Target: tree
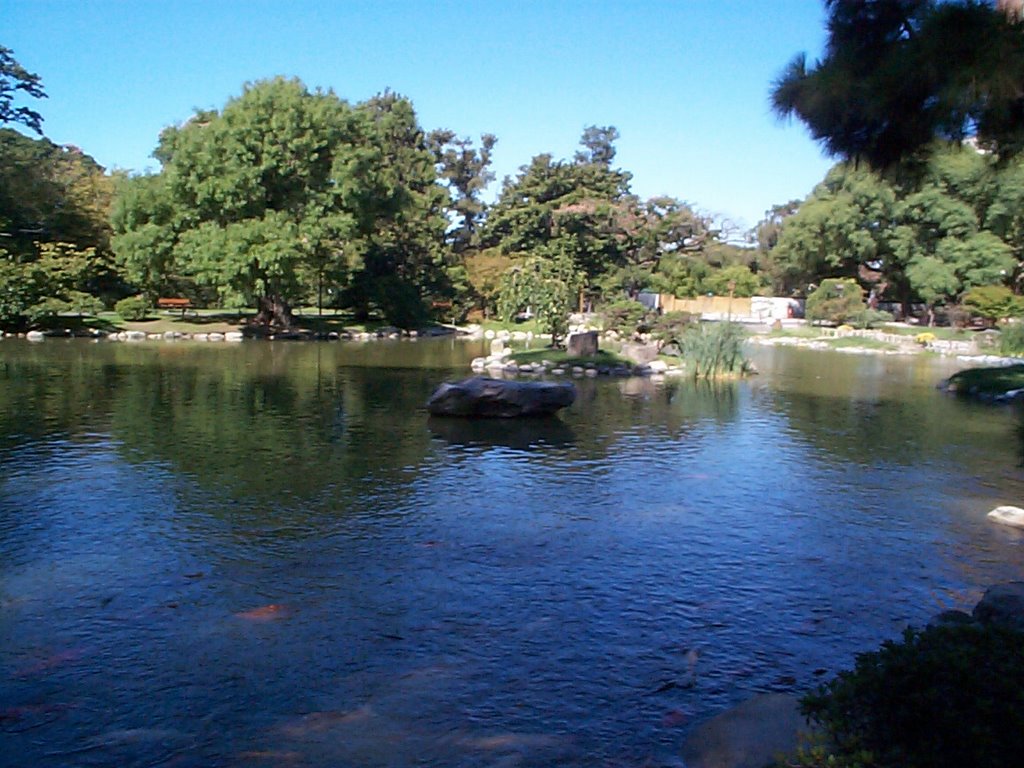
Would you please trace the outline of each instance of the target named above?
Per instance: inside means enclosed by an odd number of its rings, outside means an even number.
[[[864,160],[874,167],[884,169],[928,152],[935,138],[957,142],[975,134],[980,145],[1007,157],[1024,148],[1024,37],[1019,14],[1003,2],[1001,10],[977,0],[871,0],[825,0],[828,11],[828,37],[824,58],[810,66],[802,53],[791,62],[773,86],[771,101],[777,115],[799,117],[830,154],[849,160]]]
[[[858,278],[864,270],[877,274],[877,279],[891,286],[903,300],[909,300],[909,291],[902,272],[893,259],[891,239],[896,218],[899,190],[883,178],[865,169],[842,164],[833,168],[795,213],[787,218],[776,245],[771,252],[770,267],[775,283],[786,292],[802,293],[807,286],[826,278]]]
[[[494,178],[494,173],[490,171],[491,153],[498,139],[492,134],[481,135],[480,149],[474,148],[470,138],[458,138],[454,132],[449,130],[434,130],[427,136],[428,145],[434,155],[440,177],[447,181],[452,200],[451,210],[456,219],[455,227],[448,232],[452,249],[460,253],[471,247],[478,246],[480,220],[486,207],[479,195]]]
[[[499,313],[507,323],[519,313],[528,309],[534,313],[542,330],[551,335],[553,346],[568,330],[568,317],[574,300],[582,284],[583,278],[576,268],[571,254],[561,249],[555,244],[546,248],[540,253],[509,269],[503,277],[498,303]]]
[[[842,323],[852,320],[866,309],[863,289],[853,279],[826,279],[808,296],[806,304],[806,316],[808,320]]]
[[[455,282],[462,282],[461,265],[445,248],[449,196],[438,180],[432,154],[410,100],[387,91],[355,108],[369,139],[368,153],[352,182],[360,186],[357,196],[364,206],[358,215],[353,252],[359,255],[346,294],[360,316],[367,316],[372,309],[380,310],[389,321],[403,327],[411,327],[425,319],[427,299],[448,300],[455,294]]]
[[[37,99],[46,98],[40,77],[36,74],[29,72],[16,61],[11,50],[0,45],[0,124],[17,123],[42,136],[42,115],[26,106],[16,106],[13,99],[22,94]]]
[[[0,325],[20,329],[57,313],[70,311],[81,313],[101,307],[100,296],[116,295],[119,287],[109,250],[110,228],[108,221],[114,182],[93,159],[74,147],[56,145],[44,138],[33,139],[5,127],[0,130],[0,232],[3,266],[0,289],[5,294],[0,303]]]
[[[599,293],[605,277],[624,265],[625,255],[631,244],[631,234],[636,218],[637,201],[629,192],[630,174],[610,167],[615,154],[612,143],[619,133],[612,127],[598,128],[593,126],[585,130],[581,143],[585,147],[572,162],[554,160],[550,154],[537,155],[514,179],[506,178],[498,200],[489,212],[482,243],[498,247],[507,254],[524,256],[544,252],[557,252],[572,259],[576,272],[583,276],[580,299],[582,305],[585,292]]]

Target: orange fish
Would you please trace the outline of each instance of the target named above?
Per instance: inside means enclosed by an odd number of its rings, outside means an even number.
[[[681,726],[689,720],[689,715],[681,710],[675,709],[669,711],[662,717],[661,722],[662,727],[668,728]]]
[[[270,604],[234,614],[236,617],[252,621],[271,621],[286,618],[290,615],[290,611],[287,606],[280,604]]]

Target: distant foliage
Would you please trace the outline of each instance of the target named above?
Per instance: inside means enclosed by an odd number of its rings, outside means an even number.
[[[807,298],[805,311],[806,319],[813,321],[823,321],[837,324],[851,322],[864,313],[867,308],[864,299],[864,291],[854,279],[825,279]]]
[[[983,318],[992,323],[1005,318],[1021,316],[1024,312],[1024,300],[1012,293],[1009,288],[999,285],[987,285],[973,288],[963,296],[963,304],[975,316]]]
[[[625,300],[609,304],[600,311],[604,321],[604,330],[613,330],[622,335],[632,337],[635,333],[646,331],[648,324],[650,311],[640,302],[629,300]]]
[[[969,765],[990,768],[1017,768],[1024,752],[1024,634],[999,626],[949,625],[907,630],[900,641],[885,642],[879,650],[858,656],[853,670],[840,673],[836,678],[802,700],[803,713],[824,726],[833,745],[831,758],[801,765],[884,768],[926,767],[931,768],[964,768]]]
[[[115,310],[119,316],[126,320],[142,320],[147,316],[151,308],[149,302],[145,296],[140,295],[123,298],[115,304]]]
[[[676,311],[662,314],[653,320],[651,328],[652,336],[664,347],[674,347],[678,349],[682,349],[682,340],[686,332],[692,329],[699,320],[699,316],[683,311]]]

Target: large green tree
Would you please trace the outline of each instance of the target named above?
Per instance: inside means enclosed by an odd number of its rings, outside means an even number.
[[[417,314],[426,294],[445,282],[443,253],[445,190],[437,184],[433,160],[409,101],[389,92],[354,107],[327,91],[309,91],[299,80],[278,78],[248,85],[220,111],[200,111],[182,126],[165,129],[155,154],[164,167],[158,176],[133,178],[123,185],[115,218],[115,250],[133,279],[148,292],[156,292],[186,276],[217,291],[224,304],[257,306],[257,322],[289,326],[293,305],[344,287],[358,308],[380,310],[394,320]]]
[[[23,328],[49,315],[67,311],[84,312],[100,308],[100,297],[111,297],[119,287],[109,248],[110,236],[109,216],[114,182],[91,157],[74,147],[57,145],[44,138],[32,139],[8,128],[0,128],[0,260],[4,261],[0,276],[0,324],[9,328]]]

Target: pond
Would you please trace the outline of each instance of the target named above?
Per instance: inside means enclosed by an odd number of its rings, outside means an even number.
[[[990,583],[1024,578],[1024,533],[987,522],[990,507],[1024,502],[1024,474],[1015,412],[958,401],[934,389],[956,366],[936,359],[856,356],[794,349],[752,349],[761,375],[747,382],[716,386],[629,379],[581,380],[577,402],[553,422],[463,423],[429,419],[422,405],[438,383],[465,374],[480,345],[449,340],[387,343],[132,344],[3,340],[0,347],[0,760],[2,766],[545,766],[670,765],[688,731],[702,719],[759,691],[802,691],[851,664],[853,656],[948,608],[970,608]]]

